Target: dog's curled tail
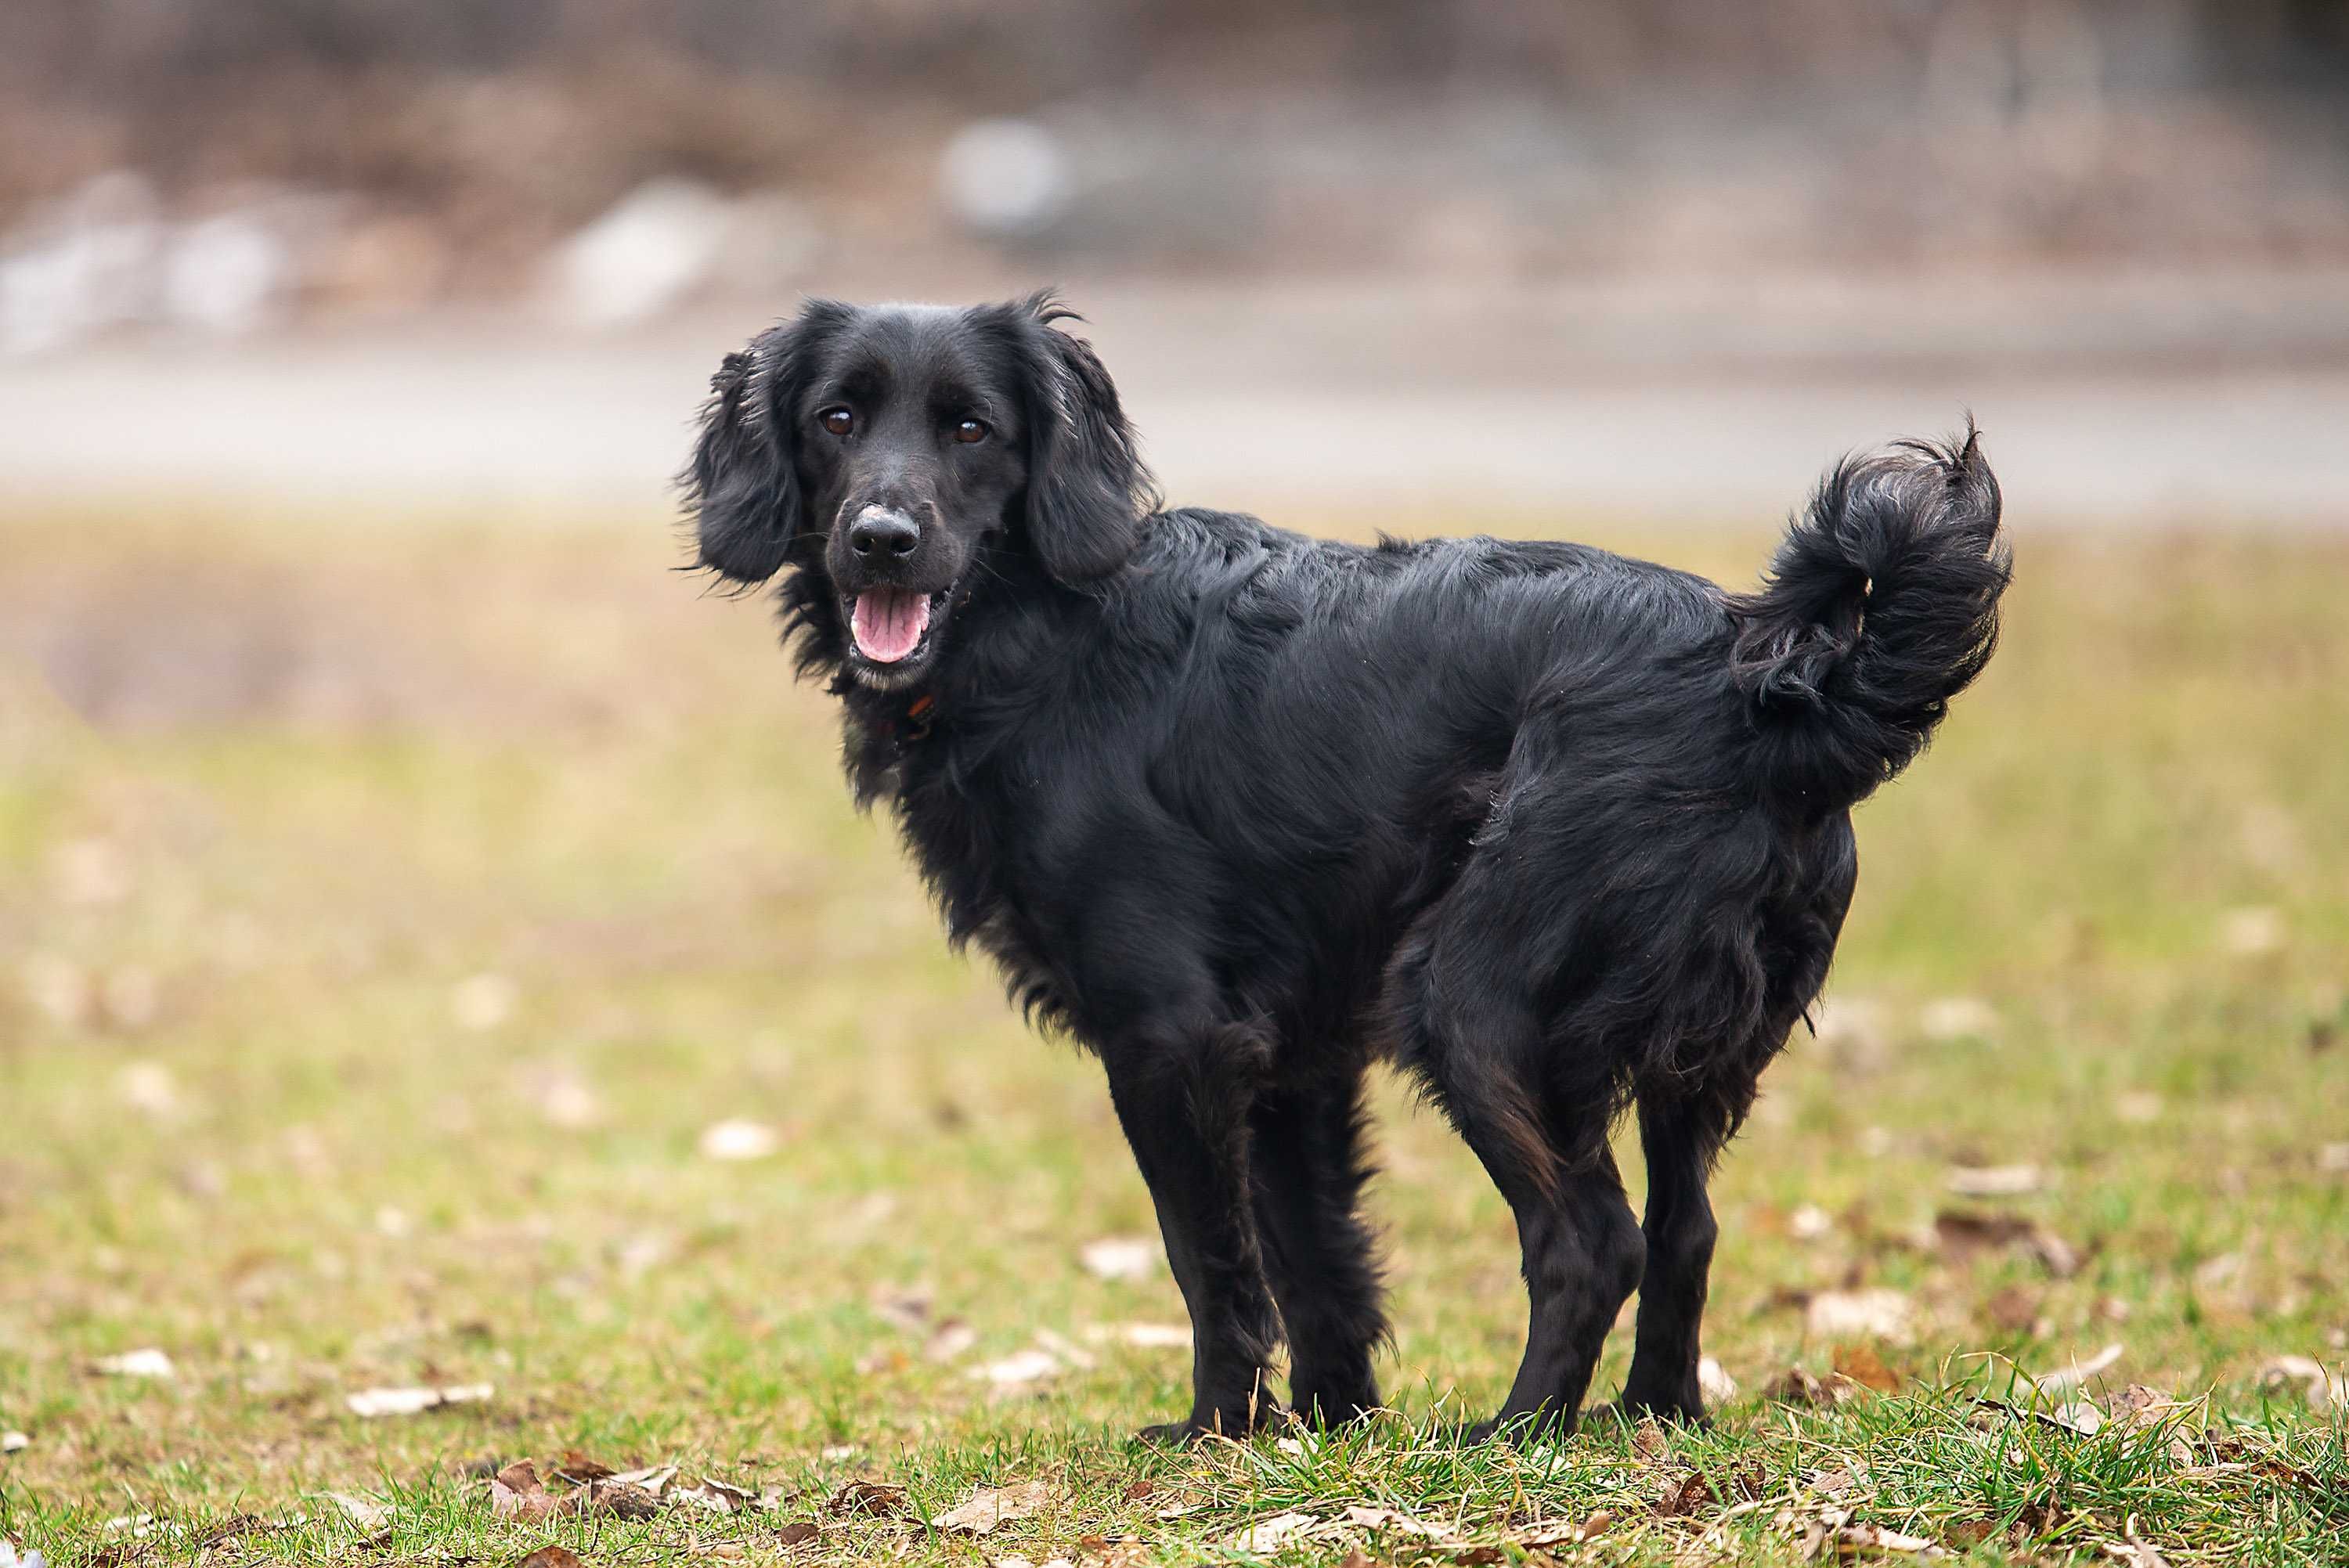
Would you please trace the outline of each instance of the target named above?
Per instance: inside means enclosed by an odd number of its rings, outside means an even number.
[[[1944,445],[1915,440],[1839,463],[1823,480],[1804,514],[1794,520],[1756,593],[1732,596],[1733,677],[1749,698],[1761,779],[1775,804],[1822,817],[1847,809],[1899,771],[1923,748],[1951,699],[1983,670],[1996,645],[1999,600],[2011,577],[2010,553],[2000,530],[2001,494],[1970,418],[1963,440]]]

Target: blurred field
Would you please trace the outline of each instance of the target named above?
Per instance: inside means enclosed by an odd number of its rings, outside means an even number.
[[[1715,1188],[1723,1227],[1707,1346],[1742,1388],[1713,1433],[1652,1441],[1606,1424],[1557,1450],[1459,1452],[1442,1424],[1494,1406],[1512,1372],[1524,1319],[1507,1212],[1442,1125],[1390,1086],[1383,1119],[1398,1349],[1382,1372],[1402,1420],[1340,1441],[1157,1457],[1123,1443],[1185,1398],[1185,1354],[1126,1343],[1126,1327],[1184,1321],[1164,1267],[1104,1279],[1080,1260],[1087,1243],[1154,1234],[1148,1203],[1089,1061],[1026,1034],[987,970],[948,955],[886,824],[849,810],[826,702],[792,685],[764,606],[705,598],[657,520],[123,519],[48,513],[0,519],[0,1427],[28,1440],[0,1459],[0,1533],[63,1561],[508,1561],[553,1538],[595,1560],[1240,1560],[1234,1533],[1270,1515],[1389,1504],[1497,1543],[1527,1519],[1608,1511],[1615,1522],[1568,1560],[1793,1554],[1826,1508],[1990,1561],[2092,1557],[2134,1532],[2174,1561],[2323,1561],[2349,1526],[2348,1418],[2261,1375],[2275,1357],[2349,1357],[2349,541],[2336,536],[2024,534],[2004,650],[1914,773],[1863,810],[1863,882],[1819,1038],[1798,1035]],[[503,1522],[460,1466],[566,1451],[773,1491],[771,1511]],[[2011,1362],[2044,1375],[2114,1346],[2092,1398],[2137,1383],[2192,1402],[2158,1430],[2089,1435],[1971,1403]],[[1577,519],[1571,532],[1744,582],[1767,535],[1620,534]],[[1039,1480],[1048,1505],[974,1544],[917,1522],[988,1483]],[[1904,1387],[1816,1412],[1760,1397],[1787,1367],[1874,1377],[1873,1356]],[[365,1388],[477,1385],[494,1397],[419,1415],[361,1419],[346,1398]],[[1908,1327],[1827,1325],[1818,1295],[1899,1292]],[[857,1476],[910,1489],[905,1511],[868,1516],[828,1501]],[[1434,517],[1392,527],[1567,529],[1562,520]],[[719,1159],[730,1120],[772,1130],[761,1158]],[[160,1349],[172,1377],[107,1374],[101,1358]],[[1338,1560],[1342,1540],[1299,1533],[1283,1560]],[[1361,1544],[1401,1560],[1432,1548],[1364,1525]]]

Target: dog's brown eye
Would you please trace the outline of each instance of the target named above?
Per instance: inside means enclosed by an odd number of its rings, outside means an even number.
[[[954,428],[954,435],[957,441],[967,444],[982,440],[988,433],[988,428],[983,423],[976,419],[965,418]]]
[[[823,411],[819,416],[819,421],[826,431],[836,436],[844,437],[852,433],[854,427],[854,414],[847,408],[836,407]]]

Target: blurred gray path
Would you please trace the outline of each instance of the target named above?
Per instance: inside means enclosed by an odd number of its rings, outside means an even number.
[[[1542,291],[1102,287],[1071,291],[1122,386],[1171,500],[1269,511],[1440,506],[1463,516],[1530,509],[1713,517],[1778,516],[1837,452],[1899,434],[1945,432],[1971,407],[1984,425],[2017,521],[2349,523],[2349,276],[1985,282],[1970,286],[1829,283]],[[0,491],[13,497],[110,494],[388,506],[471,503],[662,508],[709,369],[766,319],[760,312],[712,311],[627,336],[590,338],[523,315],[295,334],[231,345],[127,341],[58,357],[0,362]]]

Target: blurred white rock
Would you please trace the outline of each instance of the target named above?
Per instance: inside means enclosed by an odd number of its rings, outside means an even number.
[[[1071,161],[1059,137],[1032,121],[1011,119],[991,119],[974,122],[956,133],[945,148],[940,165],[940,193],[956,220],[978,232],[1000,238],[1030,237],[1047,229],[1067,211],[1075,191]]]
[[[709,278],[729,239],[736,214],[726,199],[704,184],[681,178],[662,178],[644,183],[557,247],[550,260],[550,281],[555,306],[584,325],[610,327],[642,321],[675,305]]]
[[[160,294],[163,315],[172,323],[216,335],[241,335],[268,325],[277,314],[294,281],[293,250],[286,238],[257,211],[233,211],[198,221],[173,235],[165,251]]]
[[[28,354],[66,346],[100,330],[141,317],[151,309],[157,285],[157,266],[166,233],[153,190],[140,174],[119,170],[98,176],[65,199],[38,212],[0,244],[0,353]]]

